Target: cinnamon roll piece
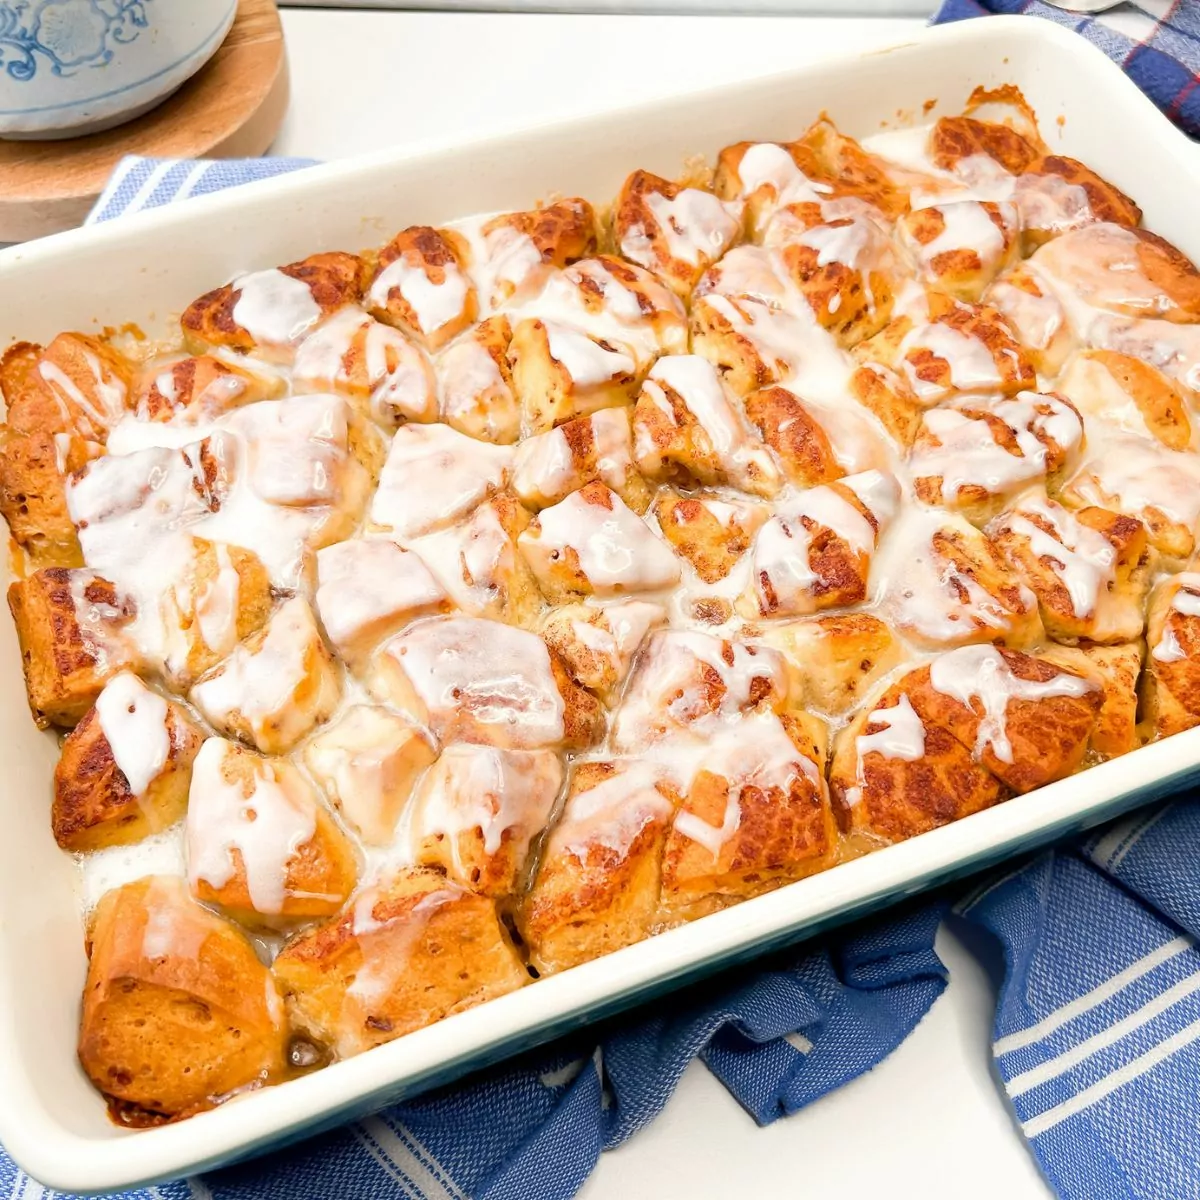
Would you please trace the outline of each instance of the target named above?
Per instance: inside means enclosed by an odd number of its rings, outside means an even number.
[[[260,629],[235,647],[230,656],[192,686],[189,698],[216,729],[243,740],[266,754],[285,754],[316,726],[329,719],[341,696],[341,681],[333,659],[325,645],[308,602],[298,596],[284,602]]]
[[[521,891],[532,843],[547,826],[564,778],[562,760],[552,750],[512,750],[480,745],[462,744],[447,746],[432,768],[424,775],[414,799],[411,826],[419,863],[443,869],[449,878],[479,894],[501,900]]]
[[[570,780],[565,808],[544,846],[536,876],[519,912],[518,924],[538,973],[551,974],[642,940],[652,932],[658,908],[663,847],[679,795],[666,773],[648,761],[618,759],[577,763]]]
[[[651,630],[667,623],[667,612],[663,605],[640,600],[624,600],[598,607],[577,604],[555,607],[547,616],[541,634],[550,649],[560,657],[573,681],[597,695],[610,706],[617,699],[637,653]]]
[[[255,353],[266,361],[289,362],[297,345],[318,323],[339,310],[360,301],[367,278],[367,266],[359,256],[342,252],[317,253],[292,264],[245,274],[191,302],[180,319],[185,346],[195,354],[220,347],[240,353]]]
[[[483,320],[439,355],[435,367],[441,399],[441,419],[452,428],[472,438],[501,445],[516,443],[521,435],[521,414],[508,355],[512,334],[509,318],[502,315]]]
[[[665,923],[689,920],[819,871],[832,864],[836,843],[836,829],[824,777],[827,731],[820,719],[800,712],[750,714],[735,722],[716,742],[700,751],[690,782],[677,807],[663,850],[660,916]]]
[[[544,604],[538,583],[517,543],[531,521],[530,513],[509,493],[499,492],[479,506],[466,519],[446,528],[409,541],[409,547],[421,558],[451,600],[463,613],[533,628]]]
[[[92,923],[78,1047],[79,1060],[90,1080],[108,1097],[159,1117],[183,1116],[212,1106],[225,1097],[279,1080],[284,1074],[286,1029],[284,1008],[271,975],[237,927],[193,901],[177,877],[149,876],[106,893],[97,906]]]
[[[1135,227],[1141,223],[1142,212],[1135,202],[1084,164],[1067,156],[1044,155],[1029,165],[1016,180],[1014,199],[1020,215],[1022,252],[1026,256],[1050,239],[1088,224],[1100,222]]]
[[[640,169],[627,178],[615,202],[612,219],[613,240],[623,257],[655,273],[682,298],[686,298],[701,273],[738,240],[742,229],[743,206],[738,200],[724,201],[706,190],[674,183]]]
[[[395,432],[367,518],[375,529],[393,532],[400,539],[414,537],[442,527],[466,515],[489,495],[505,486],[510,478],[514,452],[511,447],[492,445],[466,436],[446,425],[407,425]]]
[[[633,592],[658,591],[679,581],[680,565],[669,547],[605,485],[596,481],[569,495],[564,501],[542,510],[516,540],[544,594],[554,603],[585,595],[612,596]]]
[[[715,367],[700,355],[680,355],[661,358],[650,372],[642,388],[633,416],[634,449],[639,470],[651,480],[672,480],[679,483],[724,484],[762,496],[773,496],[782,485],[781,473],[770,451],[748,426],[734,393],[722,380]]]
[[[327,639],[343,660],[357,667],[363,663],[380,642],[419,617],[447,612],[452,607],[447,593],[418,554],[402,548],[395,540],[380,537],[346,541],[321,549],[316,556],[317,584],[314,603]]]
[[[786,660],[776,649],[736,639],[724,639],[704,633],[672,629],[652,633],[640,654],[615,717],[611,743],[620,753],[636,753],[682,732],[704,740],[740,715],[757,710],[782,711],[787,698],[790,680]]]
[[[1168,736],[1200,724],[1200,575],[1188,570],[1164,580],[1153,590],[1147,616],[1147,641],[1149,648],[1142,684],[1143,713],[1150,731],[1157,736]]]
[[[577,197],[562,200],[534,210],[502,214],[484,221],[479,232],[480,247],[473,253],[473,274],[478,281],[481,297],[492,307],[528,298],[539,290],[554,271],[595,253],[598,247],[596,214],[588,201]]]
[[[768,518],[769,513],[765,506],[742,500],[729,500],[719,497],[695,496],[683,497],[665,490],[656,501],[655,510],[663,536],[679,554],[688,560],[699,578],[712,585],[727,577],[752,544],[756,535]]]
[[[379,253],[377,265],[366,289],[366,304],[377,318],[400,329],[431,351],[438,349],[475,322],[479,308],[477,291],[467,272],[468,245],[464,237],[455,231],[415,225],[398,233]]]
[[[751,615],[772,616],[802,615],[826,608],[858,604],[866,598],[871,558],[899,502],[899,489],[894,477],[868,471],[802,492],[760,528],[752,553],[752,584],[746,601]]]
[[[848,712],[863,699],[876,682],[902,662],[907,655],[900,641],[884,621],[868,613],[855,612],[819,617],[763,627],[762,640],[782,653],[786,659],[791,680],[790,702],[836,717]]]
[[[1048,645],[1039,652],[1039,658],[1093,681],[1102,689],[1102,702],[1090,740],[1091,751],[1106,758],[1116,757],[1137,748],[1141,741],[1138,728],[1138,685],[1146,650],[1141,640],[1117,645],[1102,645],[1083,641],[1077,646]]]
[[[644,513],[651,501],[651,488],[635,466],[633,430],[630,411],[627,407],[606,408],[583,417],[574,418],[555,428],[525,439],[517,449],[512,476],[512,486],[522,503],[535,511],[556,504],[586,485],[598,481],[609,487],[636,513]]]
[[[185,813],[192,763],[205,736],[182,706],[154,692],[129,671],[111,678],[90,710],[65,739],[55,771],[51,826],[60,848],[80,852],[133,843],[173,825]]]
[[[111,428],[127,414],[132,402],[133,366],[123,355],[103,341],[84,334],[68,332],[60,334],[44,347],[25,342],[15,343],[0,358],[0,389],[7,406],[7,426],[10,432],[27,435],[41,433],[66,434],[103,444]]]
[[[965,399],[926,412],[909,461],[916,495],[924,503],[957,509],[977,524],[988,520],[1012,494],[1030,485],[1059,478],[1070,471],[1085,440],[1082,416],[1064,397],[1053,393],[1022,392],[1012,397]]]
[[[912,210],[901,218],[897,225],[900,242],[914,262],[918,279],[963,301],[978,301],[987,285],[1018,256],[1020,225],[1016,206],[1009,202],[957,200]]]
[[[225,361],[211,354],[184,357],[168,363],[152,362],[144,366],[135,404],[137,420],[164,422],[175,424],[201,424],[209,422],[236,408],[263,400],[280,398],[287,385],[282,376],[254,370],[249,366]]]
[[[305,337],[297,349],[292,374],[294,392],[334,392],[344,396],[366,416],[389,429],[408,421],[431,422],[438,418],[438,403],[433,368],[423,353],[398,330],[376,320],[354,307],[338,312]]]
[[[853,354],[861,364],[880,363],[903,375],[922,405],[935,405],[960,392],[1013,394],[1036,386],[1032,363],[998,311],[987,306],[968,304],[934,291],[928,295],[928,318],[919,320],[907,315],[899,317],[879,334],[855,347]]]
[[[1078,344],[1063,303],[1053,289],[1025,264],[1020,264],[999,276],[984,292],[983,304],[999,312],[1023,349],[1034,369],[1043,376],[1056,376]]]
[[[187,809],[186,838],[189,888],[199,901],[216,905],[246,926],[270,928],[337,912],[354,889],[358,870],[352,844],[326,811],[297,767],[288,760],[263,758],[236,744],[212,737],[203,744],[194,762]]]
[[[285,1001],[292,1025],[340,1058],[349,1057],[523,986],[530,981],[491,900],[474,894],[432,869],[406,868],[361,892],[347,911],[290,939],[271,967]]]
[[[383,645],[368,683],[372,694],[428,728],[442,745],[457,740],[514,749],[534,749],[559,746],[569,749],[583,749],[597,741],[604,729],[604,711],[599,700],[573,682],[562,660],[536,634],[497,622],[465,616],[436,617],[414,624]]]
[[[423,771],[438,757],[427,736],[421,730],[385,708],[354,704],[335,722],[318,732],[304,747],[304,763],[343,819],[369,845],[388,846],[392,841],[396,823]]]
[[[1142,636],[1143,613],[1151,566],[1150,553],[1145,527],[1135,519],[1092,506],[1073,512],[1050,500],[1033,496],[1019,502],[987,525],[986,532],[993,545],[1037,595],[1042,620],[1048,634],[1057,641],[1127,642]]]
[[[22,657],[28,701],[34,719],[39,728],[55,725],[71,728],[89,711],[110,679],[126,670],[138,670],[141,655],[129,629],[138,615],[135,601],[90,568],[44,568],[10,585],[8,595]]]

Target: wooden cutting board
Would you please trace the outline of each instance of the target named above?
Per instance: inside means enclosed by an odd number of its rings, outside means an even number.
[[[79,225],[95,202],[117,161],[125,154],[170,157],[254,157],[267,149],[279,130],[288,102],[288,73],[282,29],[274,0],[240,0],[235,22],[217,53],[198,73],[158,107],[134,121],[111,130],[81,138],[53,141],[0,141],[0,243],[23,241]]]

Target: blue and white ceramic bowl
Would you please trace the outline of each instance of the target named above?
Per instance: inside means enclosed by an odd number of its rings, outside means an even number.
[[[62,138],[97,132],[136,117],[160,102],[204,65],[220,45],[233,22],[238,0],[0,0],[0,138]]]

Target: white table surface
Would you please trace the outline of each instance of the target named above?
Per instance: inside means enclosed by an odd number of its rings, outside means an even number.
[[[297,10],[283,13],[293,84],[292,106],[273,152],[329,159],[433,136],[468,135],[615,107],[661,95],[775,71],[833,54],[895,41],[921,25],[917,20],[842,18],[571,16]],[[989,1046],[994,990],[982,967],[953,936],[943,933],[938,946],[954,980],[914,1034],[876,1070],[792,1117],[760,1130],[703,1067],[693,1064],[660,1119],[617,1151],[605,1155],[581,1194],[584,1200],[657,1200],[784,1196],[942,1200],[1021,1200],[1050,1194],[1013,1123],[992,1072]]]

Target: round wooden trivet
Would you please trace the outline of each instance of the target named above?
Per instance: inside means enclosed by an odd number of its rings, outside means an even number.
[[[137,120],[108,131],[81,138],[53,141],[0,141],[0,243],[22,241],[79,225],[101,192],[116,162],[126,154],[168,157],[233,157],[261,155],[279,131],[288,102],[288,76],[282,29],[274,0],[240,0],[238,14],[228,35],[212,59],[171,97]]]

